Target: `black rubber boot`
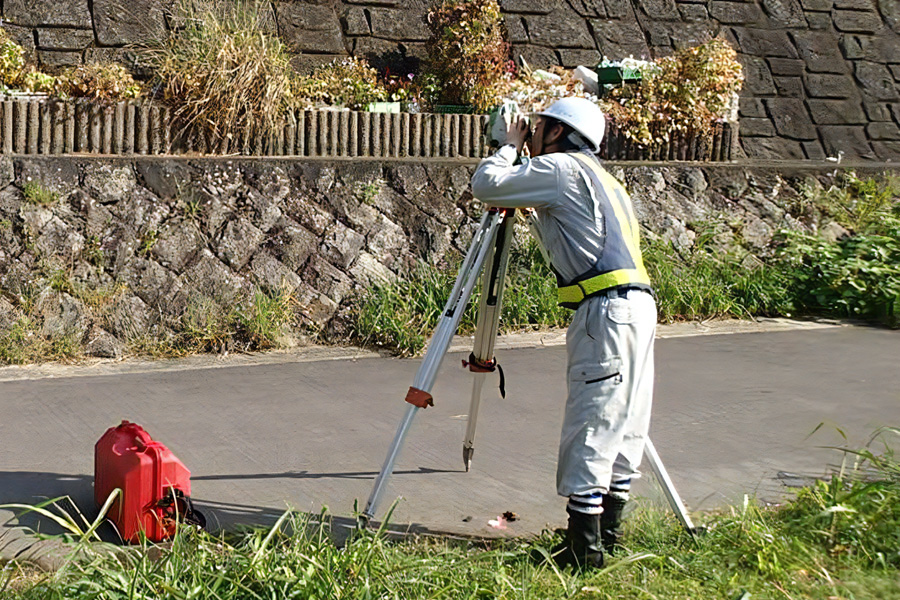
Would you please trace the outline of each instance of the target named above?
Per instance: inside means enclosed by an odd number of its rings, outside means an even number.
[[[590,515],[566,508],[569,518],[565,542],[553,549],[554,559],[558,565],[562,567],[570,565],[580,568],[590,567],[597,568],[602,568],[604,564],[604,551],[601,536],[601,515]]]
[[[618,542],[622,535],[623,531],[623,514],[628,500],[627,496],[624,497],[618,494],[611,493],[603,496],[602,502],[603,510],[600,521],[602,544],[604,549],[607,553],[612,554],[619,548]]]

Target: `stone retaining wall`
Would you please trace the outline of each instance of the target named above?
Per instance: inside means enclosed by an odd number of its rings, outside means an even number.
[[[98,356],[118,356],[146,335],[164,336],[167,326],[201,302],[214,303],[226,311],[251,298],[256,289],[274,293],[286,287],[293,293],[299,317],[309,329],[321,329],[347,313],[350,295],[376,281],[390,280],[420,260],[436,263],[450,251],[465,251],[480,212],[468,186],[474,162],[334,160],[107,158],[0,157],[0,335],[25,314],[31,314],[39,331],[48,337],[67,335]],[[608,168],[631,189],[640,220],[647,229],[684,247],[693,243],[692,223],[716,216],[738,224],[744,240],[763,249],[779,227],[814,229],[818,224],[797,218],[801,183],[812,176],[826,180],[836,172],[812,167],[791,172],[733,166],[612,165]]]
[[[897,161],[900,157],[900,0],[501,0],[514,53],[535,66],[595,64],[603,54],[611,58],[667,55],[677,48],[696,45],[718,34],[728,38],[738,50],[748,78],[740,105],[742,147],[750,157],[792,159],[844,156]],[[139,58],[126,47],[162,36],[171,25],[165,13],[175,0],[4,0],[0,9],[5,29],[49,68],[98,60],[121,60],[139,72],[142,68]],[[426,0],[276,0],[271,3],[274,26],[295,55],[294,64],[302,70],[350,53],[413,68],[424,56]]]

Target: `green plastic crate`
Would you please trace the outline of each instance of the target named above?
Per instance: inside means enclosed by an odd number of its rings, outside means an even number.
[[[470,105],[434,105],[433,109],[435,113],[452,114],[474,114],[475,112],[474,107]]]
[[[366,106],[367,112],[380,113],[401,113],[401,102],[372,102]]]
[[[596,70],[598,77],[598,83],[602,85],[607,84],[613,85],[623,83],[637,82],[641,80],[642,76],[640,70],[635,68],[611,67],[597,67]]]

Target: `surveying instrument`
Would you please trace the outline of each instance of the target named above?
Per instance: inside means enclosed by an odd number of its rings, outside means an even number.
[[[479,274],[483,271],[481,294],[477,317],[473,351],[463,365],[475,374],[462,455],[466,471],[470,471],[475,449],[475,435],[483,385],[488,374],[499,370],[501,395],[505,397],[505,382],[502,370],[494,357],[494,346],[498,331],[505,280],[514,228],[516,209],[490,208],[483,215],[476,231],[422,362],[404,399],[410,405],[401,421],[359,521],[364,527],[375,515],[413,421],[419,411],[433,405],[432,387],[476,285]],[[647,438],[644,453],[673,511],[686,530],[692,535],[697,532],[652,442]],[[487,133],[495,140],[502,139],[497,132],[512,120],[519,117],[515,106],[504,105]]]

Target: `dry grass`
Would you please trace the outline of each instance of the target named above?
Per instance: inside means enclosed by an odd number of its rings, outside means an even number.
[[[147,56],[162,85],[164,97],[176,106],[175,115],[182,119],[186,128],[199,127],[209,133],[217,145],[226,139],[233,148],[235,144],[258,139],[269,139],[285,109],[293,105],[296,79],[284,43],[273,34],[269,4],[255,0],[237,0],[233,2],[210,0],[181,0],[174,10],[178,21],[184,24],[184,28],[172,32],[169,37],[146,50]]]

